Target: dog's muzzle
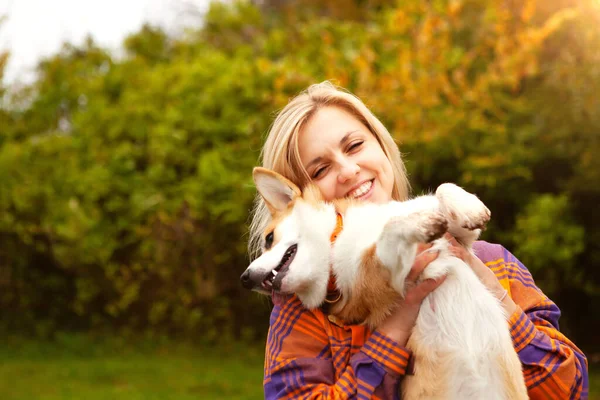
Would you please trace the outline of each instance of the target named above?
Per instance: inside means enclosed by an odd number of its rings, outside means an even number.
[[[239,277],[244,288],[270,294],[272,290],[280,290],[284,276],[287,274],[290,265],[294,259],[298,248],[297,244],[293,244],[286,250],[279,263],[273,270],[264,272],[256,272],[250,267]]]
[[[259,283],[263,280],[259,278],[261,277],[254,277],[254,280],[250,269],[247,269],[241,276],[240,278],[242,285],[244,288],[252,290],[257,285],[257,281]]]

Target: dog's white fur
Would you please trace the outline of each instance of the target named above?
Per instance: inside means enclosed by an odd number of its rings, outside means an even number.
[[[350,202],[343,214],[343,229],[332,247],[329,238],[336,225],[336,205],[307,199],[291,182],[273,172],[258,168],[254,174],[257,188],[269,206],[276,222],[274,228],[276,240],[274,246],[251,264],[247,270],[264,277],[278,264],[286,250],[293,244],[298,245],[295,257],[281,280],[280,292],[295,293],[309,310],[321,306],[325,300],[330,271],[335,275],[338,288],[342,294],[342,301],[332,309],[344,316],[344,307],[354,306],[347,301],[366,284],[360,280],[379,272],[387,274],[389,285],[399,294],[404,295],[406,278],[417,254],[417,244],[438,238],[447,230],[469,249],[489,219],[490,212],[477,197],[452,184],[440,185],[435,195],[419,197],[408,201],[379,204]],[[407,346],[415,358],[415,373],[402,381],[403,399],[528,399],[520,362],[513,346],[505,314],[499,301],[482,283],[467,264],[452,255],[447,241],[441,238],[433,241],[432,251],[440,251],[438,257],[428,265],[419,279],[437,278],[446,275],[446,281],[424,300]],[[363,322],[375,328],[396,305],[388,301],[384,310],[368,310]],[[364,266],[373,262],[382,269]]]

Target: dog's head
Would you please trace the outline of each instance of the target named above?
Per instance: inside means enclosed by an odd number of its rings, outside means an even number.
[[[329,237],[335,226],[335,211],[331,205],[322,202],[317,188],[309,186],[303,192],[294,184],[280,175],[270,170],[262,168],[254,168],[253,177],[258,191],[264,200],[271,214],[271,221],[263,235],[263,254],[254,260],[241,276],[242,286],[264,294],[278,293],[287,294],[296,293],[307,308],[318,307],[324,301],[329,275],[329,260],[330,246]]]

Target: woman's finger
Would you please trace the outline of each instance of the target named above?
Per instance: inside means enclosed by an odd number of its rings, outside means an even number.
[[[470,255],[466,249],[461,246],[457,247],[450,247],[449,250],[454,256],[463,260],[464,261],[469,262],[470,260]]]
[[[471,256],[464,246],[459,243],[450,233],[445,233],[444,238],[449,242],[450,246],[448,249],[455,257],[459,258],[468,263],[470,262]]]
[[[434,290],[442,284],[445,280],[447,276],[443,276],[436,279],[428,279],[421,282],[414,287],[409,290],[406,294],[405,301],[410,304],[421,304],[425,297]]]
[[[494,274],[478,258],[474,256],[450,234],[446,233],[444,237],[450,244],[449,250],[455,257],[459,258],[469,265],[478,277],[489,287],[496,287],[496,279]],[[489,278],[493,275],[493,279]]]
[[[408,281],[415,281],[429,263],[436,259],[440,251],[432,251],[428,250],[428,251],[423,252],[416,257],[412,267],[406,279]]]
[[[449,242],[452,247],[462,247],[458,242],[454,236],[453,236],[448,232],[446,232],[443,237]]]
[[[419,243],[417,247],[417,254],[419,254],[429,249],[433,246],[433,243]]]

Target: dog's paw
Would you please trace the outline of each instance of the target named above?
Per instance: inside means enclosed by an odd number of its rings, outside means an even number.
[[[448,229],[448,222],[445,216],[441,213],[436,211],[437,212],[425,213],[416,213],[418,231],[417,234],[417,241],[427,243],[437,239],[444,235],[444,234]]]
[[[462,221],[461,227],[470,230],[474,230],[478,229],[485,230],[488,223],[491,217],[491,213],[489,209],[484,206],[483,213],[475,215],[473,218],[468,218]]]
[[[455,224],[467,230],[474,230],[479,229],[484,230],[491,217],[491,211],[476,196],[453,184],[446,183],[439,186],[435,193],[440,203],[441,209],[445,216],[449,219],[451,224]]]

